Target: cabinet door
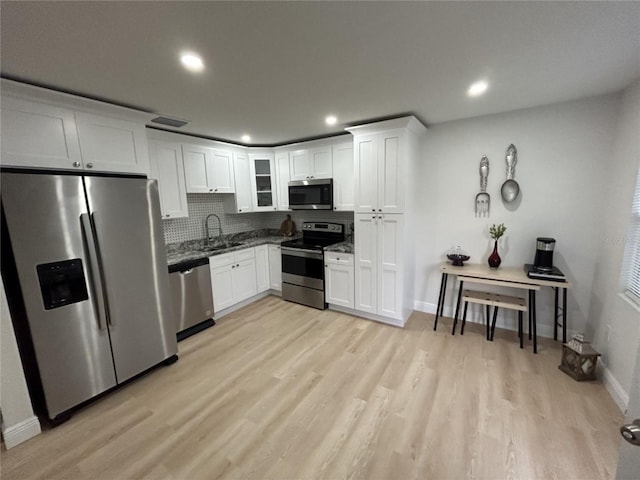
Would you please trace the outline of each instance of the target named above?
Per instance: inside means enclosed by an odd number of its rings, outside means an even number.
[[[211,268],[211,275],[214,306],[214,312],[219,312],[235,304],[234,296],[233,279],[233,275],[235,272],[235,263]]]
[[[377,216],[372,214],[354,214],[355,231],[354,236],[355,243],[355,309],[370,313],[377,313],[377,307],[378,303],[377,268],[378,259],[377,254],[377,241],[378,237],[377,228]]]
[[[188,217],[188,210],[185,183],[181,144],[151,140],[149,141],[151,176],[158,180],[158,184],[161,207],[162,218],[171,218]]]
[[[376,212],[378,200],[378,137],[373,134],[369,135],[362,135],[354,137],[354,175],[355,181],[354,185],[355,207],[355,212]]]
[[[354,309],[354,288],[355,284],[354,279],[353,255],[347,254],[331,254],[326,257],[325,275],[326,289],[326,302],[332,304],[341,306]]]
[[[211,169],[213,176],[211,185],[213,188],[214,193],[234,193],[235,191],[234,173],[233,166],[233,158],[232,153],[228,151],[216,149],[212,151],[211,156],[212,167]]]
[[[311,178],[321,179],[322,178],[332,178],[333,174],[332,159],[332,150],[330,146],[311,149],[309,153],[311,170],[310,174]]]
[[[9,97],[3,97],[1,107],[1,124],[2,128],[1,155],[2,164],[6,166],[32,167],[62,169],[82,169],[82,163],[77,134],[75,117],[73,111],[43,104],[16,99]]]
[[[251,173],[248,156],[244,153],[234,153],[234,160],[235,192],[235,213],[242,213],[252,211]]]
[[[403,267],[402,248],[404,224],[404,215],[392,214],[384,214],[382,219],[378,218],[378,259],[379,263],[378,270],[378,314],[388,317],[398,319],[402,318],[403,299],[402,295],[403,289]]]
[[[333,177],[334,210],[354,211],[354,172],[353,149],[353,143],[348,143],[332,147]]]
[[[290,152],[290,177],[292,181],[309,179],[312,174],[312,167],[308,150],[307,149]]]
[[[85,169],[110,172],[143,174],[149,176],[149,158],[146,135],[144,125],[128,121],[78,112],[76,116],[76,121],[81,152]]]
[[[256,275],[256,259],[248,259],[235,263],[233,266],[233,284],[235,303],[237,303],[258,294]]]
[[[282,152],[275,155],[276,183],[276,205],[278,210],[289,210],[288,193],[288,184],[290,180],[289,152]]]
[[[274,177],[274,162],[273,155],[269,154],[249,154],[252,182],[251,186],[253,196],[252,201],[253,211],[272,211],[276,210],[275,202]]]
[[[378,156],[379,160],[378,167],[378,196],[377,207],[379,212],[388,213],[404,213],[405,181],[405,167],[407,151],[407,137],[405,132],[397,131],[380,134],[378,148]]]
[[[211,149],[189,145],[182,145],[186,185],[186,189],[187,193],[212,193],[214,189],[210,186],[209,179],[213,177],[211,161]]]
[[[269,276],[270,288],[274,290],[281,291],[282,289],[282,268],[281,247],[278,245],[268,245],[269,257]]]
[[[257,286],[257,292],[260,293],[269,289],[270,282],[269,275],[269,254],[267,245],[263,245],[255,247],[256,272]]]

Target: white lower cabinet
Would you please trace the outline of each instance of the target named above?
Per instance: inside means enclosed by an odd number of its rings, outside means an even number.
[[[267,245],[261,245],[256,247],[255,248],[256,270],[257,288],[257,292],[260,293],[268,290],[270,285],[269,270],[269,254]]]
[[[327,303],[353,309],[354,307],[354,291],[355,287],[354,274],[354,255],[345,253],[327,252],[325,255],[325,299]]]
[[[282,264],[281,249],[280,245],[268,245],[269,269],[269,278],[270,288],[274,290],[281,291],[282,289]]]
[[[403,274],[404,264],[402,247],[404,234],[404,214],[360,214],[356,213],[354,217],[355,221],[355,309],[372,314],[399,320],[403,320]]]
[[[210,265],[214,305],[214,311],[219,312],[257,294],[258,292],[257,284],[255,251],[253,247],[246,249],[210,257]]]

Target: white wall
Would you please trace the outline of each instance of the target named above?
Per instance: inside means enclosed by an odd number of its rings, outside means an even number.
[[[622,290],[621,275],[622,262],[627,235],[636,178],[640,164],[640,80],[624,91],[621,101],[621,105],[610,162],[611,177],[605,187],[605,209],[598,235],[598,253],[595,265],[595,275],[591,297],[590,312],[587,330],[595,335],[594,347],[602,354],[602,361],[607,367],[605,381],[610,382],[610,392],[613,388],[614,397],[623,408],[627,405],[632,379],[635,354],[640,344],[640,311],[620,296]],[[607,326],[612,330],[608,340]]]
[[[534,260],[536,236],[548,236],[556,239],[554,262],[574,284],[568,295],[568,326],[570,331],[584,330],[589,313],[592,286],[601,244],[601,223],[608,200],[605,192],[611,173],[611,154],[619,103],[619,95],[604,96],[436,125],[429,129],[423,140],[423,158],[416,179],[423,185],[417,200],[425,206],[419,228],[416,285],[416,308],[435,313],[440,282],[438,267],[452,247],[460,244],[471,256],[470,262],[485,264],[493,244],[487,231],[492,223],[506,223],[507,232],[500,242],[499,250],[505,266],[521,266]],[[515,177],[521,188],[520,198],[512,205],[503,204],[499,190],[506,177],[505,151],[510,143],[516,144],[518,155]],[[492,196],[490,218],[474,217],[475,196],[479,191],[479,161],[485,153],[491,161],[487,192]],[[552,336],[553,314],[552,289],[546,288],[538,294],[538,333],[544,336]],[[454,297],[451,282],[444,315],[452,315]],[[498,324],[516,329],[515,315],[507,311],[506,326],[502,318]]]
[[[6,447],[10,448],[40,433],[40,425],[38,420],[34,415],[19,355],[14,332],[7,304],[3,281],[0,281],[0,345],[1,349],[0,378],[0,403],[2,411],[2,433]]]

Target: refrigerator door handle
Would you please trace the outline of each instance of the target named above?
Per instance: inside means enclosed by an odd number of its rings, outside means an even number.
[[[92,279],[93,289],[96,299],[96,314],[98,318],[98,325],[101,330],[107,330],[107,314],[103,287],[100,272],[100,265],[97,247],[90,219],[87,213],[80,214],[81,225],[88,247],[88,254],[90,266],[90,272]]]

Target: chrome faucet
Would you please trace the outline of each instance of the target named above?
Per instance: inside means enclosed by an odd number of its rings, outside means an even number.
[[[208,224],[210,217],[215,217],[218,221],[218,228],[219,230],[218,237],[221,237],[223,233],[222,230],[220,218],[215,214],[210,214],[206,217],[205,222],[205,228],[206,244],[208,245],[210,242],[211,238],[209,232],[209,226]]]

